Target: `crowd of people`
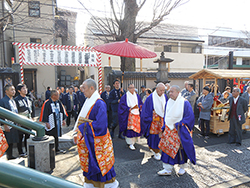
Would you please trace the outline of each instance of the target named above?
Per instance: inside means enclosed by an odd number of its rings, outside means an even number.
[[[245,92],[241,95],[241,90],[235,86],[231,92],[231,88],[227,86],[221,95],[218,86],[206,84],[203,88],[202,93],[198,96],[194,89],[194,85],[188,81],[184,83],[185,87],[181,90],[179,86],[167,84],[159,83],[152,89],[141,86],[141,91],[139,94],[134,84],[130,83],[127,91],[120,87],[120,81],[114,79],[112,91],[110,85],[105,85],[105,91],[99,95],[96,82],[91,79],[86,79],[80,87],[70,87],[66,89],[63,87],[52,90],[49,86],[45,94],[46,99],[41,109],[40,120],[45,126],[46,134],[55,137],[55,151],[58,153],[65,153],[65,150],[59,150],[58,143],[58,139],[62,134],[62,126],[70,126],[72,117],[74,120],[74,142],[77,144],[81,168],[85,177],[85,187],[118,187],[118,182],[115,178],[116,175],[114,167],[114,154],[112,140],[115,136],[115,128],[119,128],[118,138],[124,139],[130,150],[136,150],[136,144],[143,135],[147,140],[147,144],[155,159],[163,161],[163,170],[158,171],[158,175],[171,175],[174,164],[179,164],[179,168],[178,175],[184,175],[188,159],[191,163],[196,164],[195,150],[192,138],[192,132],[195,121],[194,111],[196,106],[199,110],[199,117],[198,121],[201,129],[199,136],[209,139],[210,127],[211,109],[215,100],[222,107],[228,105],[229,109],[219,109],[216,113],[220,114],[220,120],[225,121],[227,115],[230,121],[230,125],[228,143],[231,144],[241,145],[242,139],[242,127],[248,114],[248,108],[250,93],[250,86],[247,87]],[[34,118],[32,99],[29,95],[27,88],[25,84],[19,84],[16,88],[19,96],[15,97],[15,87],[7,84],[4,88],[6,96],[0,100],[0,106],[5,108],[13,112],[30,118]],[[2,127],[9,146],[6,152],[8,160],[15,158],[12,154],[13,143],[18,143],[18,149],[19,155],[23,157],[27,156],[27,146],[26,141],[29,137],[29,135],[3,124]],[[23,138],[26,152],[22,151],[22,142]]]

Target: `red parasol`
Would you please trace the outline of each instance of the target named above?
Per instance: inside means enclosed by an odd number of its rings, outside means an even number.
[[[100,52],[112,55],[120,56],[124,57],[135,58],[153,58],[157,56],[157,54],[153,52],[148,50],[145,48],[133,43],[129,42],[127,38],[125,39],[127,40],[116,42],[103,44],[101,45],[95,46],[94,49]]]
[[[135,58],[140,58],[141,60],[140,65],[141,63],[141,68],[142,66],[142,58],[153,58],[157,56],[157,54],[145,48],[131,42],[130,43],[126,37],[126,40],[117,42],[109,43],[104,44],[93,47],[96,50],[100,52],[108,54],[113,55],[124,57]],[[122,70],[122,78],[121,85],[122,87],[124,72],[124,70]]]

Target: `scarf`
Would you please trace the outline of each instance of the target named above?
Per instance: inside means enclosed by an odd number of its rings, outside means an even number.
[[[91,107],[95,104],[96,100],[100,98],[100,96],[97,90],[96,90],[89,99],[88,97],[84,103],[83,107],[82,107],[76,122],[74,127],[73,131],[76,131],[77,130],[78,120],[79,122],[79,117],[87,118],[86,117]]]
[[[126,98],[127,106],[131,108],[132,108],[137,105],[138,105],[138,100],[137,95],[134,91],[133,95],[131,92],[127,91],[127,100]],[[135,109],[131,110],[131,113],[135,115],[139,115],[139,109]]]
[[[174,100],[170,98],[167,103],[166,108],[166,114],[164,119],[165,123],[166,127],[167,125],[172,131],[175,127],[175,125],[173,124],[180,122],[183,118],[184,107],[184,103],[185,99],[181,96],[181,93],[179,93],[178,97]]]
[[[156,90],[155,90],[152,95],[153,101],[153,106],[156,113],[157,114],[161,117],[163,118],[164,116],[164,110],[166,102],[165,96],[163,93],[160,97],[157,93]]]

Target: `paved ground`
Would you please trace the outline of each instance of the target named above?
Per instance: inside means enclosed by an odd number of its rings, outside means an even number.
[[[124,140],[118,139],[117,135],[113,140],[115,156],[115,168],[117,175],[117,179],[120,184],[120,188],[136,188],[181,187],[232,187],[243,188],[250,187],[250,131],[243,135],[243,142],[242,146],[238,147],[226,144],[227,140],[227,134],[222,135],[218,138],[217,135],[211,135],[209,140],[205,140],[197,135],[198,131],[195,128],[193,138],[196,150],[197,164],[195,165],[189,164],[187,171],[183,176],[179,176],[175,173],[179,171],[178,166],[176,166],[171,176],[158,176],[156,172],[162,169],[162,162],[152,158],[152,154],[147,147],[146,141],[143,137],[136,145],[136,151],[131,151],[127,146]],[[59,148],[67,150],[67,154],[62,154],[56,155],[56,167],[51,174],[53,175],[82,185],[84,181],[80,167],[76,146],[72,142],[72,131],[73,126],[68,127],[64,127],[63,130],[64,135],[60,140]]]
[[[136,144],[136,151],[131,151],[127,146],[124,140],[118,139],[116,136],[113,140],[115,153],[115,168],[117,175],[117,179],[120,184],[120,188],[140,188],[171,187],[235,187],[244,188],[250,186],[246,183],[250,181],[250,138],[250,133],[248,132],[244,135],[243,146],[237,147],[233,145],[226,144],[227,138],[227,134],[218,137],[212,134],[210,139],[206,140],[197,136],[197,130],[194,133],[194,141],[196,149],[197,164],[195,165],[190,164],[186,174],[182,176],[179,176],[175,173],[179,171],[178,166],[176,166],[171,176],[158,176],[156,172],[162,169],[162,163],[152,158],[152,154],[149,150],[146,143],[146,139],[142,138],[139,143]],[[56,167],[51,174],[79,184],[83,184],[84,180],[79,164],[78,159],[76,146],[72,145],[72,142],[61,142],[60,147],[69,151],[65,154],[56,155]],[[67,137],[70,137],[71,132],[67,132]],[[245,185],[238,186],[243,183]]]

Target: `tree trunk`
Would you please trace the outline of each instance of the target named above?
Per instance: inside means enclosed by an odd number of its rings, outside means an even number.
[[[124,40],[128,37],[128,41],[135,43],[137,39],[136,39],[134,34],[136,22],[136,18],[138,13],[138,6],[136,2],[136,0],[124,0],[125,5],[124,12],[124,17],[122,21],[121,20],[120,28],[121,34],[118,40]],[[135,59],[133,58],[127,58],[121,57],[121,71],[135,71]]]

